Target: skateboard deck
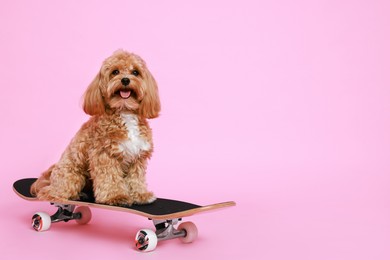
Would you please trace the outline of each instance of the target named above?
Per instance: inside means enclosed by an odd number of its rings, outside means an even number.
[[[131,213],[145,217],[153,221],[156,229],[156,233],[147,229],[139,231],[136,236],[136,247],[142,251],[151,251],[156,247],[157,241],[175,238],[179,238],[186,243],[191,242],[197,237],[197,230],[195,225],[191,222],[183,222],[177,229],[173,226],[183,219],[182,218],[209,211],[237,205],[235,202],[231,201],[203,206],[181,201],[161,198],[157,198],[155,202],[145,205],[117,206],[95,203],[92,193],[85,196],[81,196],[81,200],[70,200],[58,202],[54,201],[49,202],[58,208],[57,212],[51,216],[42,212],[35,213],[32,219],[32,227],[37,231],[43,231],[49,229],[51,223],[63,221],[75,220],[80,224],[87,224],[91,218],[91,212],[88,207],[106,209]],[[23,199],[30,201],[40,201],[35,196],[30,193],[30,188],[37,178],[27,178],[18,180],[13,184],[13,188],[16,194]]]

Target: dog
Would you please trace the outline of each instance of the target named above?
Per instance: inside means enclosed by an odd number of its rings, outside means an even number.
[[[59,161],[43,173],[31,187],[31,193],[41,200],[60,202],[68,200],[78,200],[84,188],[91,183],[95,202],[103,204],[129,206],[133,204],[149,204],[156,200],[154,194],[148,190],[145,176],[147,167],[147,162],[151,157],[153,150],[152,132],[147,120],[158,117],[161,109],[160,101],[157,84],[142,58],[135,54],[122,50],[118,50],[104,61],[99,72],[87,89],[83,97],[83,110],[91,116],[76,134],[62,155]]]

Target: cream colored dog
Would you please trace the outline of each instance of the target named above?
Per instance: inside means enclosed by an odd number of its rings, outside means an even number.
[[[52,201],[77,200],[86,184],[92,181],[94,196],[97,203],[116,205],[146,204],[155,201],[153,193],[147,190],[145,175],[148,160],[151,156],[153,150],[152,133],[147,121],[148,119],[157,117],[160,111],[160,103],[157,85],[143,60],[139,56],[120,50],[105,60],[99,72],[86,91],[84,97],[84,111],[92,117],[79,130],[66,149],[59,161],[40,176],[31,188],[31,193],[36,195],[38,199]]]

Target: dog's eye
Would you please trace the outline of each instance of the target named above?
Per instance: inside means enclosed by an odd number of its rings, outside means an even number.
[[[132,75],[137,76],[139,75],[139,71],[137,70],[133,70],[132,73]]]
[[[120,73],[119,70],[115,69],[117,70],[113,70],[112,73],[112,75],[118,75]]]

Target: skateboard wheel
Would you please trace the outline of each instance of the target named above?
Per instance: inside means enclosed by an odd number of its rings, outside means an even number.
[[[81,218],[77,219],[75,219],[77,223],[83,225],[89,223],[92,217],[92,214],[90,208],[86,206],[79,206],[81,207],[77,207],[74,213],[79,213],[81,214]]]
[[[155,249],[157,245],[157,241],[158,241],[156,233],[153,231],[148,229],[145,229],[138,231],[135,238],[136,248],[141,251],[146,252],[151,251]]]
[[[178,230],[183,230],[186,232],[186,236],[184,237],[180,237],[180,240],[184,243],[190,243],[194,241],[197,237],[198,236],[198,232],[197,228],[195,224],[191,222],[183,222],[178,226]]]
[[[42,212],[38,212],[34,214],[32,218],[32,226],[34,229],[35,230],[39,232],[45,231],[49,229],[51,225],[51,216],[46,213]]]

